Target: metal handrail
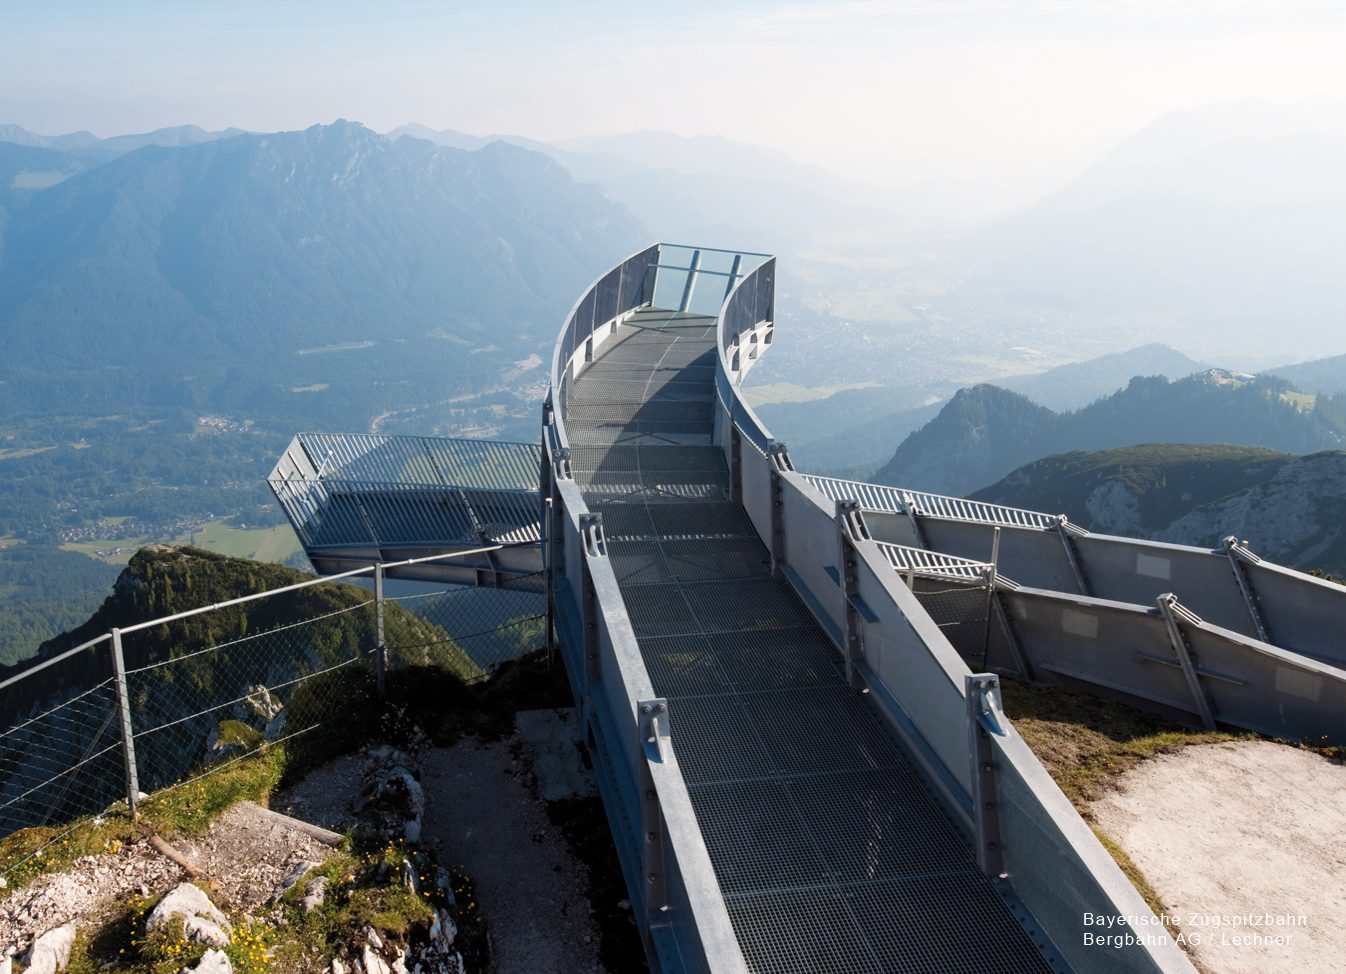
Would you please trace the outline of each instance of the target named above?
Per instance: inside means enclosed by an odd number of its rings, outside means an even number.
[[[1059,516],[1023,509],[877,484],[806,474],[805,479],[831,500],[858,499],[865,510],[905,514],[910,513],[943,519],[970,521],[1016,527],[1026,527],[1056,530],[1061,520]]]
[[[563,388],[562,370],[568,370],[575,353],[581,346],[577,340],[579,323],[578,316],[583,305],[595,298],[602,283],[616,271],[620,283],[623,270],[643,261],[647,267],[657,261],[660,244],[654,244],[629,256],[615,267],[595,280],[572,306],[554,346],[550,378],[553,397],[553,404],[549,421],[559,448],[568,450],[569,446],[563,414],[563,404],[560,400]],[[617,315],[625,314],[648,301],[641,300],[618,309]],[[597,322],[590,318],[588,335],[592,337]],[[645,288],[643,283],[637,294],[644,299]],[[618,304],[629,304],[619,296]],[[563,356],[563,349],[568,346],[570,351]]]
[[[736,283],[722,304],[717,322],[717,356],[716,395],[734,427],[764,455],[773,437],[743,396],[734,378],[735,372],[742,373],[745,369],[734,370],[729,359],[729,350],[743,334],[754,332],[764,324],[772,323],[774,316],[774,285],[775,257],[770,257]],[[746,317],[746,327],[736,329],[734,320],[740,317]]]
[[[994,570],[994,565],[928,550],[879,541],[875,543],[890,565],[900,573],[924,577],[960,581],[986,582],[989,573]]]

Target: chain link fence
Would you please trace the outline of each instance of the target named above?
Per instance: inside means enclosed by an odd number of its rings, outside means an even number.
[[[917,578],[912,586],[914,594],[957,652],[974,669],[984,668],[988,641],[991,591],[986,584],[952,585],[937,580]]]
[[[52,661],[23,685],[6,686],[0,699],[0,709],[8,729],[0,733],[0,837],[24,828],[58,826],[88,812],[104,808],[125,795],[121,731],[109,636]]]
[[[22,860],[0,862],[5,874],[67,834],[76,822],[222,768],[273,744],[339,733],[350,739],[366,730],[355,715],[371,712],[386,671],[431,666],[470,684],[487,678],[502,664],[547,647],[541,575],[517,581],[536,590],[449,588],[380,597],[368,588],[321,579],[110,632],[8,679],[0,689],[0,777],[0,840],[21,830],[33,830]]]

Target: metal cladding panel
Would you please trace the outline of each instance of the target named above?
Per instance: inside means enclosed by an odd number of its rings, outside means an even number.
[[[1188,625],[1183,627],[1217,720],[1273,736],[1330,745],[1346,744],[1346,672],[1204,625]]]
[[[1243,563],[1243,567],[1272,642],[1277,646],[1346,668],[1346,587],[1266,563]]]
[[[1240,592],[1228,556],[1207,550],[1117,537],[1091,534],[1074,538],[1074,543],[1090,583],[1091,594],[1100,598],[1149,605],[1161,594],[1174,592],[1185,606],[1216,625],[1255,637],[1256,631]]]
[[[1001,526],[999,553],[997,567],[1000,574],[1028,587],[1066,592],[1079,593],[1078,584],[1060,536],[1056,531],[1032,527]],[[921,518],[921,529],[926,541],[933,550],[970,559],[986,561],[990,559],[994,541],[995,525],[983,522],[959,521]]]
[[[1176,944],[1120,949],[1084,943],[1082,920],[1086,913],[1101,917],[1137,917],[1134,928],[1119,931],[1148,935],[1161,932],[1151,911],[1011,727],[1006,737],[991,736],[995,773],[995,791],[1005,869],[1020,898],[1031,907],[1034,917],[1076,974],[1195,974],[1195,969]]]
[[[1165,622],[1157,610],[1036,590],[1001,591],[1022,647],[1039,679],[1061,682],[1082,682],[1183,712],[1195,721],[1200,712],[1181,670]]]

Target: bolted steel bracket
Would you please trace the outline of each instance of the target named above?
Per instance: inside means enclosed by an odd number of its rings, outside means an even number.
[[[573,475],[571,465],[571,456],[569,447],[561,447],[555,452],[553,464],[557,480],[573,480]]]
[[[853,541],[867,541],[872,540],[870,533],[864,518],[860,502],[854,499],[844,499],[836,501],[836,516],[845,534]]]
[[[921,513],[911,493],[903,489],[900,495],[901,504],[911,526],[914,537],[916,541],[916,546],[929,550],[930,546],[919,519]]]
[[[789,456],[787,444],[783,441],[769,439],[767,445],[767,455],[774,469],[780,471],[794,471],[794,467]]]
[[[579,515],[579,527],[584,543],[586,551],[590,557],[607,557],[606,544],[601,513],[584,513]]]

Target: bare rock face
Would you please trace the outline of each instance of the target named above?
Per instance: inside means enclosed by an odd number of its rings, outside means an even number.
[[[52,974],[65,969],[69,961],[71,949],[76,933],[76,926],[74,920],[43,934],[37,938],[24,958],[27,974]]]
[[[206,951],[195,966],[183,969],[183,974],[229,974],[233,974],[232,965],[227,955],[221,950],[211,948]]]
[[[425,809],[425,794],[414,770],[416,766],[412,758],[403,752],[388,746],[381,746],[370,751],[367,760],[362,798],[356,810],[373,819],[378,830],[388,835],[401,835],[409,842],[419,842],[422,830],[422,821]]]
[[[192,884],[183,882],[167,893],[151,913],[146,924],[147,931],[153,931],[175,917],[181,917],[184,929],[184,935],[187,939],[216,948],[223,948],[230,942],[231,926],[224,915],[199,888]]]

